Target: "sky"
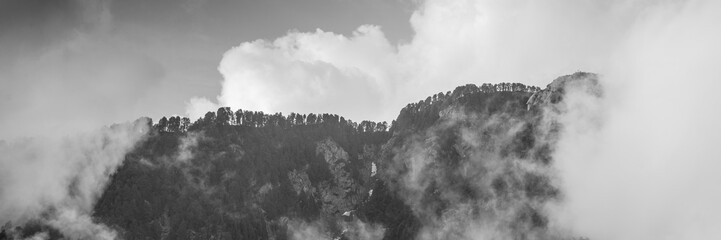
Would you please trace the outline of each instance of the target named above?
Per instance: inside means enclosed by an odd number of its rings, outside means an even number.
[[[392,121],[405,105],[468,83],[519,82],[542,87],[558,76],[580,70],[600,72],[612,51],[646,5],[654,5],[655,1],[560,1],[539,2],[523,0],[502,1],[340,0],[317,0],[299,1],[277,0],[255,1],[203,0],[174,1],[166,0],[143,1],[83,0],[1,0],[0,5],[0,110],[0,140],[39,135],[58,135],[147,116],[156,120],[163,116],[182,115],[195,119],[221,106],[266,112],[335,113],[358,122],[362,120]]]
[[[509,1],[389,0],[230,1],[222,0],[155,1],[71,0],[54,1],[32,0],[1,0],[0,5],[0,125],[0,140],[29,136],[65,134],[147,116],[156,120],[163,116],[180,115],[196,119],[220,107],[268,112],[335,113],[353,120],[392,121],[406,104],[470,83],[518,82],[543,87],[556,77],[578,71],[607,72],[615,56],[620,54],[638,24],[658,9],[669,11],[704,2],[691,0],[662,1],[646,0],[629,1],[555,0],[544,1],[514,0]]]
[[[566,199],[556,208],[554,223],[594,239],[716,239],[721,233],[717,216],[721,215],[720,166],[721,112],[721,72],[717,66],[721,61],[721,2],[712,0],[546,0],[407,0],[217,1],[109,1],[74,0],[70,1],[0,0],[0,137],[10,144],[0,143],[1,194],[23,204],[49,198],[65,204],[66,196],[14,187],[27,182],[53,190],[58,179],[26,177],[37,166],[58,166],[61,179],[95,170],[103,174],[89,174],[88,192],[97,194],[97,181],[122,162],[122,156],[141,137],[133,126],[58,141],[58,136],[146,116],[154,118],[176,114],[195,118],[220,106],[270,112],[333,112],[357,121],[366,119],[391,121],[404,105],[467,83],[519,82],[543,87],[556,77],[581,70],[600,73],[605,96],[599,101],[571,94],[567,114],[559,116],[565,127],[553,163]],[[78,172],[63,168],[63,161],[94,162],[80,152],[95,152],[108,162]],[[111,150],[91,144],[97,139],[119,139]],[[69,219],[85,209],[82,204],[70,208]],[[36,136],[50,136],[52,140],[10,140]],[[12,196],[2,191],[19,191]]]
[[[401,42],[410,38],[411,30],[407,20],[415,3],[403,0],[395,1],[372,0],[368,1],[324,0],[293,1],[279,0],[190,0],[186,1],[162,0],[147,1],[141,0],[114,1],[68,0],[51,1],[39,0],[1,0],[0,5],[0,113],[0,139],[22,137],[26,135],[63,134],[74,130],[92,128],[147,116],[157,119],[175,114],[185,115],[186,104],[193,97],[213,98],[220,93],[222,77],[217,68],[225,52],[243,42],[261,39],[273,39],[292,31],[314,31],[318,28],[348,35],[361,24],[381,25],[390,41]],[[17,128],[19,124],[32,125],[32,128]]]

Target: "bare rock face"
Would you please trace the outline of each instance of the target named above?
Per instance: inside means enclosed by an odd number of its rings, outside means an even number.
[[[371,176],[374,168],[373,160],[377,157],[378,153],[377,147],[369,146],[364,146],[364,150],[354,161],[361,161],[361,166],[359,178],[353,178],[349,168],[355,167],[350,165],[351,158],[349,153],[334,141],[329,138],[316,143],[316,154],[328,163],[328,169],[332,176],[330,179],[319,182],[312,182],[308,174],[308,166],[288,172],[287,176],[294,191],[297,194],[305,193],[320,201],[322,205],[321,211],[323,215],[337,217],[355,210],[362,202],[368,193]],[[266,188],[271,188],[274,186],[269,186]]]
[[[603,93],[598,82],[598,75],[593,73],[581,72],[577,72],[573,74],[562,76],[557,78],[549,84],[548,84],[546,88],[533,94],[527,102],[528,110],[532,109],[533,107],[545,104],[554,104],[561,101],[566,90],[571,87],[583,87],[587,91],[599,97]]]
[[[305,170],[294,170],[288,173],[288,177],[293,188],[297,195],[303,192],[310,194],[315,194],[315,188],[313,187],[308,175]]]
[[[330,139],[326,139],[317,143],[316,153],[324,157],[324,158],[329,165],[329,169],[333,176],[332,182],[324,182],[320,184],[319,191],[323,205],[322,210],[324,214],[331,215],[338,215],[351,210],[361,201],[359,184],[354,181],[349,172],[345,170],[345,166],[349,164],[349,156],[347,152],[336,143]]]
[[[324,140],[317,143],[316,153],[322,155],[327,162],[332,165],[347,163],[349,156],[347,152],[339,146],[334,141],[329,138]],[[336,163],[341,162],[343,163]]]
[[[359,160],[363,162],[361,172],[363,173],[361,176],[364,186],[368,186],[370,183],[372,178],[376,175],[378,171],[377,166],[375,162],[380,158],[380,147],[373,145],[365,145],[361,154],[358,156]]]

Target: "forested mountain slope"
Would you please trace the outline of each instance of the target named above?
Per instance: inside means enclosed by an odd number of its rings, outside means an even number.
[[[192,123],[187,118],[173,117],[160,119],[145,141],[127,155],[123,164],[112,176],[109,184],[96,203],[93,214],[95,220],[117,231],[122,239],[463,239],[488,233],[500,239],[556,239],[568,237],[548,229],[548,217],[542,206],[563,197],[551,174],[552,155],[560,126],[548,114],[560,110],[565,87],[572,83],[582,82],[598,95],[596,75],[587,73],[576,73],[557,79],[545,89],[517,84],[469,84],[406,106],[391,124],[366,121],[356,123],[333,114],[276,114],[221,108]],[[22,227],[5,230],[4,236],[31,236],[38,231],[50,231],[50,238],[63,238],[60,234],[40,224],[29,223]]]

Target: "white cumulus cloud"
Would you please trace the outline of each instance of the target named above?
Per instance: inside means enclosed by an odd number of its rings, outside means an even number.
[[[423,99],[427,96],[468,83],[499,82],[520,82],[542,85],[554,77],[579,70],[600,71],[605,69],[613,49],[624,39],[644,3],[630,4],[613,2],[575,1],[560,0],[545,2],[521,0],[496,2],[464,0],[458,1],[439,0],[421,2],[409,21],[415,34],[409,42],[392,43],[385,37],[381,26],[362,25],[350,36],[317,30],[313,32],[291,32],[274,40],[259,40],[242,43],[226,52],[218,68],[223,76],[222,90],[216,99],[193,99],[188,104],[187,113],[194,118],[201,117],[203,113],[219,106],[274,112],[328,112],[340,114],[355,120],[392,120],[405,104]]]
[[[414,35],[408,42],[392,43],[383,35],[382,26],[361,26],[350,36],[318,30],[314,32],[291,32],[274,40],[260,40],[242,43],[225,53],[218,69],[223,76],[221,91],[216,99],[197,98],[189,102],[188,113],[196,118],[218,106],[275,112],[328,112],[340,114],[354,120],[392,120],[404,105],[466,83],[501,82],[518,82],[543,86],[557,76],[581,70],[600,73],[605,88],[603,101],[591,109],[579,108],[567,115],[567,128],[556,157],[566,199],[555,221],[578,234],[596,239],[711,239],[718,236],[721,195],[715,184],[719,183],[719,152],[715,147],[721,140],[719,103],[721,40],[721,3],[709,0],[654,1],[650,0],[626,1],[554,0],[542,1],[427,0],[419,3],[410,20]],[[579,97],[579,104],[590,104]]]

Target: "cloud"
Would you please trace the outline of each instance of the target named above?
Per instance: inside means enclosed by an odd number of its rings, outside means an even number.
[[[88,239],[109,240],[113,240],[117,238],[117,233],[112,229],[104,225],[95,223],[87,213],[81,213],[76,209],[70,209],[64,208],[59,210],[53,218],[47,220],[48,224],[56,228],[66,237],[73,239]]]
[[[111,228],[95,222],[91,217],[94,204],[102,192],[110,176],[125,158],[125,154],[143,139],[149,123],[143,120],[100,128],[104,124],[127,120],[120,117],[120,108],[128,109],[147,93],[139,84],[152,86],[154,81],[164,75],[164,68],[154,60],[127,50],[123,42],[110,35],[113,25],[109,1],[80,1],[5,1],[0,8],[0,87],[0,162],[0,224],[20,226],[28,222],[54,228],[66,236],[75,239],[115,239],[116,233]],[[48,233],[38,232],[33,239],[48,239]]]
[[[134,50],[133,44],[123,38],[113,34],[114,24],[109,1],[37,1],[8,2],[7,16],[0,20],[3,33],[0,38],[0,81],[0,112],[4,113],[0,118],[0,139],[8,140],[26,136],[57,136],[74,132],[94,129],[108,123],[131,120],[147,113],[140,112],[142,101],[165,76],[165,68],[160,62],[143,52]]]
[[[428,129],[413,134],[400,142],[392,139],[388,147],[396,150],[384,173],[392,179],[399,179],[398,183],[390,182],[392,187],[412,210],[422,225],[417,239],[556,239],[569,237],[547,229],[546,203],[559,201],[558,191],[552,182],[555,177],[554,169],[538,157],[540,152],[556,141],[551,129],[532,120],[523,119],[506,111],[491,115],[468,112],[461,108],[453,108],[442,111],[440,120]],[[527,147],[526,154],[520,154],[521,150],[508,150],[519,148],[518,140],[533,137],[532,143],[522,143],[523,147]]]
[[[226,52],[219,68],[224,78],[218,99],[199,101],[207,106],[219,106],[268,111],[334,112],[355,119],[389,120],[395,117],[393,110],[439,91],[446,91],[464,83],[497,82],[503,81],[542,85],[557,76],[581,70],[601,73],[606,95],[601,102],[571,93],[568,100],[571,108],[560,118],[566,126],[556,159],[567,202],[559,207],[557,223],[578,234],[598,239],[705,239],[720,235],[718,223],[713,217],[720,213],[715,204],[721,197],[714,184],[720,182],[717,176],[719,153],[713,148],[721,136],[717,124],[721,117],[717,105],[721,77],[716,65],[721,62],[718,44],[721,33],[715,25],[720,22],[721,3],[703,0],[661,1],[580,1],[560,0],[544,1],[514,0],[510,1],[430,0],[421,2],[409,21],[415,34],[409,41],[395,44],[388,41],[379,26],[362,26],[350,36],[321,31],[302,33],[293,31],[273,41],[261,40],[246,42]]]
[[[717,91],[721,85],[721,74],[714,65],[721,61],[721,48],[715,43],[721,40],[721,33],[713,24],[721,20],[721,4],[713,1],[686,1],[649,8],[634,26],[627,40],[617,49],[612,66],[603,78],[607,95],[603,101],[590,104],[581,94],[569,99],[581,103],[578,108],[571,108],[564,121],[566,128],[563,139],[559,145],[557,166],[562,175],[568,200],[560,211],[564,223],[594,239],[706,239],[720,236],[721,225],[717,218],[721,211],[717,203],[721,200],[721,192],[715,190],[721,178],[718,174],[721,156],[716,146],[721,140],[721,129],[717,124],[721,119],[721,112],[716,106],[721,100]]]
[[[193,151],[197,148],[199,141],[202,141],[205,137],[204,132],[189,132],[180,139],[180,143],[178,147],[177,155],[174,159],[181,162],[186,163],[192,159],[194,155]]]
[[[103,191],[109,177],[124,160],[126,155],[138,142],[143,140],[150,124],[145,118],[131,123],[121,124],[83,133],[79,133],[65,137],[38,137],[11,141],[0,144],[0,221],[3,225],[8,222],[20,225],[30,220],[38,220],[57,228],[65,235],[75,238],[91,237],[96,239],[102,235],[112,240],[114,233],[106,227],[93,223],[89,216],[97,199]]]
[[[106,32],[110,30],[113,19],[111,18],[113,17],[110,11],[111,0],[75,0],[76,4],[79,6],[83,22],[87,24],[91,29],[99,31]]]
[[[447,91],[465,83],[500,82],[521,82],[533,84],[545,84],[548,79],[579,70],[600,71],[606,69],[612,50],[624,40],[636,17],[646,4],[638,3],[575,1],[558,0],[546,2],[520,0],[506,1],[437,0],[421,2],[409,21],[415,33],[410,41],[393,44],[386,38],[380,26],[363,25],[349,36],[318,30],[314,32],[291,32],[272,41],[260,40],[242,43],[226,52],[218,68],[223,76],[222,89],[217,99],[189,102],[188,113],[195,118],[201,116],[197,113],[212,110],[203,108],[220,106],[267,111],[334,112],[353,119],[389,120],[396,117],[397,111],[406,104],[441,91]]]
[[[312,33],[291,32],[286,36],[272,41],[260,40],[244,43],[226,52],[218,69],[224,77],[222,92],[217,99],[217,105],[213,106],[208,100],[200,99],[190,100],[188,114],[194,118],[201,117],[204,111],[196,111],[206,107],[229,106],[235,109],[245,109],[269,111],[324,112],[342,112],[349,106],[354,106],[353,117],[370,116],[386,110],[377,107],[387,101],[390,86],[382,82],[390,76],[385,66],[395,64],[393,49],[377,26],[362,26],[349,37],[319,30]]]
[[[362,26],[349,36],[318,30],[314,32],[291,32],[277,39],[245,42],[225,53],[218,69],[223,76],[222,90],[216,99],[195,98],[189,102],[188,113],[195,118],[218,106],[268,111],[333,112],[355,119],[391,120],[403,105],[469,82],[521,82],[540,85],[559,75],[581,70],[603,73],[606,98],[600,103],[572,93],[568,99],[573,107],[561,119],[566,126],[556,157],[567,201],[558,207],[558,223],[574,232],[597,239],[708,239],[718,235],[719,193],[717,189],[720,153],[713,147],[720,141],[718,98],[721,33],[717,29],[721,4],[710,0],[642,1],[511,0],[507,1],[431,0],[421,2],[409,21],[415,34],[408,42],[392,43],[386,38],[380,26]],[[0,35],[5,56],[20,56],[9,64],[0,64],[2,86],[1,90],[0,112],[14,113],[0,118],[0,135],[6,139],[29,134],[49,136],[11,142],[1,147],[2,220],[30,218],[49,206],[65,206],[86,213],[108,172],[117,166],[119,156],[131,143],[110,141],[111,150],[97,144],[91,136],[115,136],[111,133],[62,140],[60,134],[116,120],[116,108],[132,106],[150,90],[136,87],[164,77],[163,65],[131,49],[103,32],[112,30],[112,16],[103,5],[84,5],[70,17],[51,11],[61,25],[63,39],[34,45],[42,46],[27,52],[28,45],[13,41],[59,36],[52,26],[38,36],[3,25],[3,32],[20,33]],[[94,165],[97,159],[111,159],[107,164]],[[80,154],[87,151],[99,153],[97,157]],[[69,159],[70,164],[52,159]],[[30,24],[34,29],[45,24]],[[73,195],[66,189],[73,185]]]
[[[331,239],[331,237],[325,228],[324,224],[318,223],[309,223],[301,221],[294,220],[290,220],[287,225],[288,229],[289,236],[288,237],[293,240],[309,240],[314,239],[323,240],[327,240]]]
[[[40,135],[45,136],[57,136],[74,132],[93,129],[108,123],[128,120],[125,112],[136,112],[136,117],[142,113],[135,111],[141,103],[140,99],[150,94],[150,90],[165,73],[163,66],[153,59],[129,53],[122,53],[117,49],[107,49],[96,42],[97,36],[80,34],[66,46],[43,53],[39,58],[18,58],[18,65],[11,70],[0,74],[8,88],[0,91],[4,100],[0,105],[0,111],[7,113],[0,118],[0,138],[8,140],[19,137]]]
[[[312,222],[308,222],[296,219],[289,219],[286,224],[288,237],[293,240],[324,240],[337,239],[362,240],[371,240],[382,239],[385,230],[383,227],[373,224],[365,223],[357,219],[349,220],[331,219],[319,220]]]

